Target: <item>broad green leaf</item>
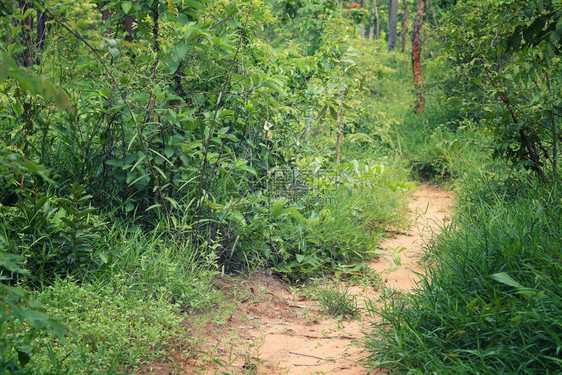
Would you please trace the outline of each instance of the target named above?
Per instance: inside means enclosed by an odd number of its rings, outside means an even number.
[[[504,272],[500,272],[502,273],[497,273],[490,276],[494,280],[504,284],[510,286],[514,287],[518,289],[525,289],[523,286],[506,273]]]
[[[183,2],[186,6],[195,8],[200,10],[204,10],[206,9],[205,5],[198,1],[194,0],[184,0]]]
[[[270,211],[273,218],[277,219],[284,211],[284,204],[283,200],[277,200],[271,207]]]
[[[121,5],[122,9],[125,14],[129,14],[132,8],[132,1],[125,1],[121,3]]]
[[[55,101],[57,108],[62,109],[68,108],[70,100],[67,94],[63,90],[59,90],[57,94],[56,93]]]
[[[106,264],[108,263],[108,259],[109,260],[107,255],[103,253],[99,253],[101,254],[98,254],[98,256],[103,263]]]
[[[24,20],[33,14],[33,15],[37,14],[37,13],[36,9],[32,8],[28,8],[25,13],[21,16],[21,19]]]

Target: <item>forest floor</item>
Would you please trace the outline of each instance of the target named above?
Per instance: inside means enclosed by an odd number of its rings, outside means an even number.
[[[326,279],[315,285],[293,288],[264,273],[258,273],[244,280],[227,278],[221,279],[219,283],[223,292],[231,298],[215,311],[193,319],[185,324],[194,340],[188,358],[184,358],[178,350],[162,361],[144,369],[141,373],[162,374],[303,374],[369,374],[384,373],[370,371],[361,364],[368,354],[364,348],[365,333],[370,331],[374,317],[364,307],[368,305],[377,306],[386,292],[392,290],[407,292],[416,286],[416,272],[422,272],[423,268],[419,265],[423,247],[431,238],[434,233],[450,223],[454,199],[453,194],[433,185],[421,187],[409,197],[408,214],[412,224],[406,232],[399,232],[387,227],[388,236],[378,247],[384,254],[370,263],[370,267],[380,276],[373,280],[348,278],[345,282]],[[316,297],[318,289],[329,287],[355,296],[360,311],[359,315],[351,320],[330,317],[322,309]]]

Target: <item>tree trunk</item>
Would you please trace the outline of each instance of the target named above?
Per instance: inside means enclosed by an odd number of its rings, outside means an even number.
[[[396,47],[397,35],[397,20],[398,0],[389,0],[389,20],[388,43],[388,52],[392,51]]]
[[[46,37],[46,12],[42,12],[38,14],[36,30],[37,31],[36,44],[37,49],[42,52],[44,50],[44,46]]]
[[[373,0],[373,4],[371,14],[371,19],[373,19],[373,14],[375,23],[371,22],[369,34],[369,39],[373,41],[375,34],[375,26],[376,28],[377,52],[380,52],[380,22],[377,4],[377,0]]]
[[[422,113],[424,108],[424,102],[422,90],[423,85],[423,81],[421,59],[421,32],[423,21],[424,0],[417,0],[416,17],[415,16],[412,37],[412,52],[411,57],[414,81],[414,85],[416,93],[416,109],[417,113]]]
[[[372,41],[374,40],[375,20],[375,14],[377,13],[376,8],[376,0],[373,0],[373,3],[371,11],[370,22],[369,28],[368,39]]]
[[[112,9],[107,9],[103,10],[103,8],[110,2],[108,1],[102,1],[96,4],[102,16],[102,21],[107,21],[110,16],[113,12]]]
[[[439,26],[436,16],[434,7],[432,2],[430,1],[432,0],[428,0],[428,8],[431,8],[433,21],[434,22],[434,26]]]
[[[407,31],[408,10],[408,7],[407,0],[403,0],[404,11],[404,15],[402,31],[401,40],[401,52],[404,53],[405,51],[405,43]]]
[[[336,164],[339,164],[341,158],[341,154],[342,132],[343,122],[344,104],[345,96],[346,96],[349,89],[349,88],[342,92],[342,93],[340,101],[340,104],[338,120],[338,131],[336,143],[336,152],[337,150]]]
[[[153,76],[156,77],[156,71],[159,60],[160,47],[159,42],[159,2],[155,1],[153,8],[153,15],[152,13],[153,21],[153,37],[154,39],[153,44],[153,48],[156,55],[155,60],[153,64]]]
[[[24,42],[25,49],[23,52],[23,65],[26,67],[32,67],[34,60],[34,48],[35,44],[33,42],[33,19],[31,14],[24,19],[20,21],[21,29]],[[30,3],[26,0],[19,0],[20,12],[21,15],[24,15],[29,8],[30,10]]]
[[[108,21],[109,17],[113,15],[114,13],[114,9],[102,9],[110,2],[108,1],[102,1],[98,3],[97,4],[98,10],[99,10],[102,16],[102,22],[104,23]],[[113,33],[113,29],[109,26],[104,33],[105,36],[109,36]]]
[[[129,15],[125,15],[124,18],[124,26],[126,35],[125,36],[125,40],[130,41],[128,42],[132,41],[134,35],[136,34],[137,30],[135,26],[135,19],[133,16]]]
[[[363,39],[367,37],[366,32],[365,18],[363,17],[361,17],[361,27],[360,32],[362,40]],[[364,0],[360,0],[361,8],[364,9],[366,4]]]

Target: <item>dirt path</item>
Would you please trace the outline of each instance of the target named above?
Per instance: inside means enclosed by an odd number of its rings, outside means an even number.
[[[225,279],[225,287],[231,289],[237,303],[226,315],[216,317],[213,322],[193,326],[191,331],[198,336],[200,350],[197,356],[185,361],[155,365],[145,372],[160,374],[180,373],[186,374],[355,374],[369,373],[360,363],[367,355],[361,342],[364,330],[369,327],[369,317],[364,313],[360,318],[350,321],[333,319],[320,312],[318,302],[312,299],[306,290],[294,290],[266,275],[256,275],[246,282],[229,285]],[[409,202],[409,214],[414,225],[405,233],[394,233],[379,246],[383,255],[369,265],[379,274],[387,287],[408,291],[415,285],[416,276],[413,271],[422,271],[417,263],[423,244],[430,240],[433,232],[448,222],[453,202],[453,195],[437,187],[427,186],[415,192]],[[357,296],[359,306],[363,307],[366,301],[376,301],[382,289],[364,282],[356,285],[345,285],[349,292]]]

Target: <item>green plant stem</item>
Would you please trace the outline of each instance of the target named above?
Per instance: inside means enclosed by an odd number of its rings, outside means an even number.
[[[124,92],[118,84],[114,76],[99,55],[96,49],[91,45],[81,36],[64,23],[60,21],[57,17],[53,17],[55,21],[58,24],[68,31],[87,46],[94,54],[96,58],[100,63],[108,76],[112,80],[113,86],[119,88],[120,97],[125,104],[130,115],[134,123],[139,141],[144,154],[159,195],[162,206],[165,212],[168,225],[172,225],[171,215],[167,207],[166,201],[163,194],[149,154],[142,136],[142,133],[138,122],[129,102],[126,98]]]

